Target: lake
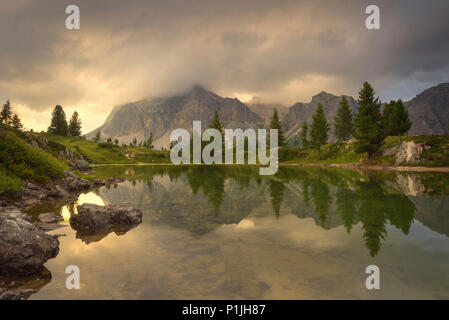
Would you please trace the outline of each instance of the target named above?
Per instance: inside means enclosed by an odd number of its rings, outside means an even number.
[[[404,173],[304,167],[281,167],[276,176],[259,176],[257,167],[239,166],[111,166],[94,168],[99,175],[125,177],[125,182],[81,194],[77,202],[58,209],[63,214],[65,227],[52,231],[51,234],[65,234],[60,240],[60,254],[45,265],[51,275],[37,281],[40,290],[29,299],[409,299],[449,299],[449,175],[441,173]],[[128,201],[143,212],[143,223],[126,232],[103,234],[91,237],[78,236],[68,223],[71,214],[76,214],[76,206],[83,203],[109,204]],[[67,290],[65,269],[68,265],[78,265],[81,275],[81,290]],[[365,268],[374,264],[380,268],[380,290],[367,290]]]

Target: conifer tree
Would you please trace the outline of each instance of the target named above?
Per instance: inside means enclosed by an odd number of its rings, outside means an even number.
[[[338,141],[346,141],[350,139],[353,132],[353,115],[348,103],[346,97],[342,96],[337,113],[337,114],[334,118],[334,134]]]
[[[70,135],[76,137],[82,136],[81,135],[81,121],[77,112],[75,111],[72,116],[69,122],[68,130]]]
[[[308,147],[309,143],[307,136],[308,134],[308,125],[306,121],[304,121],[302,126],[300,136],[301,140],[301,144],[303,148],[304,148]]]
[[[214,118],[212,122],[209,127],[209,128],[216,129],[224,136],[224,128],[221,122],[220,121],[218,111],[215,111],[214,116]]]
[[[48,132],[53,134],[67,136],[68,134],[68,126],[65,113],[63,109],[60,105],[57,105],[54,109],[52,113],[52,116],[51,123],[48,129]]]
[[[319,148],[323,145],[327,143],[328,136],[328,132],[330,128],[328,123],[321,103],[318,103],[317,108],[313,116],[313,120],[311,129],[310,134],[311,139],[311,143],[315,148]]]
[[[101,131],[99,131],[101,130],[97,131],[93,140],[93,141],[98,142],[100,141],[101,137]]]
[[[275,107],[273,111],[273,115],[270,122],[270,129],[278,129],[278,146],[280,147],[285,145],[285,138],[283,133],[282,126],[281,122],[279,118],[277,108]]]
[[[149,148],[149,149],[153,149],[154,145],[153,147],[153,137],[151,132],[150,135],[148,139],[143,143],[143,146]]]
[[[396,101],[392,101],[385,105],[383,112],[383,123],[386,136],[398,136],[400,137],[405,134],[409,131],[412,125],[409,116],[408,112],[405,108],[401,99]]]
[[[2,110],[0,114],[0,123],[2,123],[8,125],[11,123],[12,119],[12,113],[11,109],[10,102],[8,99],[7,101],[4,105]]]
[[[23,126],[21,122],[21,120],[17,114],[14,114],[14,115],[11,122],[11,126],[16,129],[18,130],[22,130]]]
[[[354,136],[357,140],[356,147],[356,151],[359,153],[367,152],[371,158],[380,148],[386,136],[385,131],[383,127],[382,118],[380,110],[381,104],[378,98],[375,98],[375,92],[369,83],[365,82],[360,92],[358,101],[359,105],[357,114],[354,122],[356,130]]]

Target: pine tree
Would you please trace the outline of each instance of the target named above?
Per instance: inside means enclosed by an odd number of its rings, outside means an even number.
[[[18,130],[22,130],[23,126],[21,122],[21,120],[17,114],[14,114],[14,115],[11,122],[11,126],[16,129]]]
[[[371,158],[380,148],[386,136],[383,127],[382,118],[380,110],[381,104],[378,98],[375,98],[375,92],[369,83],[365,82],[360,92],[358,101],[359,105],[358,111],[354,122],[356,129],[354,136],[357,140],[356,147],[356,151],[359,153],[367,152]]]
[[[338,141],[346,141],[350,139],[353,132],[353,115],[348,103],[346,97],[342,96],[337,113],[336,117],[334,117],[334,134]]]
[[[409,116],[408,112],[405,108],[401,99],[396,101],[392,101],[385,105],[383,112],[383,124],[386,136],[399,136],[403,135],[409,131],[412,125]]]
[[[54,109],[52,113],[51,125],[49,127],[47,132],[55,134],[60,135],[67,136],[68,132],[68,126],[65,113],[63,109],[60,105],[57,105]]]
[[[137,144],[137,139],[135,136],[132,142],[132,145],[136,146]]]
[[[69,122],[69,125],[68,130],[70,135],[76,137],[82,136],[81,135],[81,121],[77,112],[75,111],[72,116]]]
[[[223,137],[224,137],[224,128],[221,122],[220,123],[219,115],[217,111],[215,111],[214,116],[214,118],[212,122],[209,127],[210,128],[219,130]]]
[[[114,140],[115,145],[118,145],[119,141],[117,138]]]
[[[97,131],[93,140],[93,141],[98,142],[100,141],[101,137],[101,131]]]
[[[302,126],[300,136],[301,134],[301,144],[303,148],[304,148],[308,147],[309,143],[307,136],[308,134],[308,125],[306,121],[304,121]]]
[[[153,149],[153,137],[151,132],[150,135],[148,139],[144,142],[143,146],[149,148],[149,149]]]
[[[278,146],[280,147],[285,145],[285,139],[282,128],[282,125],[279,119],[277,108],[275,107],[273,111],[273,115],[270,122],[270,129],[278,129]]]
[[[10,102],[8,99],[7,101],[4,105],[2,110],[0,114],[0,123],[4,123],[4,124],[8,125],[11,123],[12,119],[12,113],[11,109]]]
[[[318,103],[317,108],[313,116],[313,120],[311,129],[310,134],[311,139],[311,143],[315,148],[319,148],[323,145],[327,143],[328,136],[328,132],[330,128],[328,123],[321,103]]]

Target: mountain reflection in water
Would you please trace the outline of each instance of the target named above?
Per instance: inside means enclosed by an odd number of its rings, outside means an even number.
[[[94,168],[99,175],[124,177],[127,181],[111,186],[106,186],[80,197],[78,202],[61,208],[67,218],[76,212],[76,206],[91,199],[100,204],[129,202],[144,212],[142,224],[122,234],[104,234],[87,243],[77,239],[75,231],[68,227],[57,231],[67,233],[61,240],[60,254],[46,264],[54,279],[30,298],[196,299],[259,299],[394,298],[449,298],[449,279],[446,271],[449,267],[449,175],[425,173],[367,172],[340,169],[281,167],[275,176],[259,176],[257,167],[232,166],[111,166]],[[367,291],[364,285],[366,265],[377,264],[381,271],[381,291]],[[65,267],[70,264],[79,265],[82,276],[81,290],[65,290]]]

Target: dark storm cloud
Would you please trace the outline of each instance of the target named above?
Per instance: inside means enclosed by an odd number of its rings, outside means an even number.
[[[46,110],[58,103],[79,108],[80,112],[105,115],[113,105],[147,96],[170,94],[185,90],[197,83],[223,94],[250,93],[266,99],[288,103],[310,99],[311,95],[323,90],[356,95],[362,81],[371,81],[383,99],[402,97],[407,98],[440,81],[449,81],[449,18],[449,2],[445,0],[421,1],[400,0],[394,1],[351,1],[273,0],[221,1],[217,0],[149,1],[91,0],[66,1],[52,0],[4,0],[1,5],[0,16],[1,55],[0,62],[0,100],[8,97],[32,110]],[[81,11],[81,31],[67,31],[65,27],[65,7],[70,4],[78,4]],[[381,10],[381,31],[365,29],[365,7],[370,4],[378,4]]]

